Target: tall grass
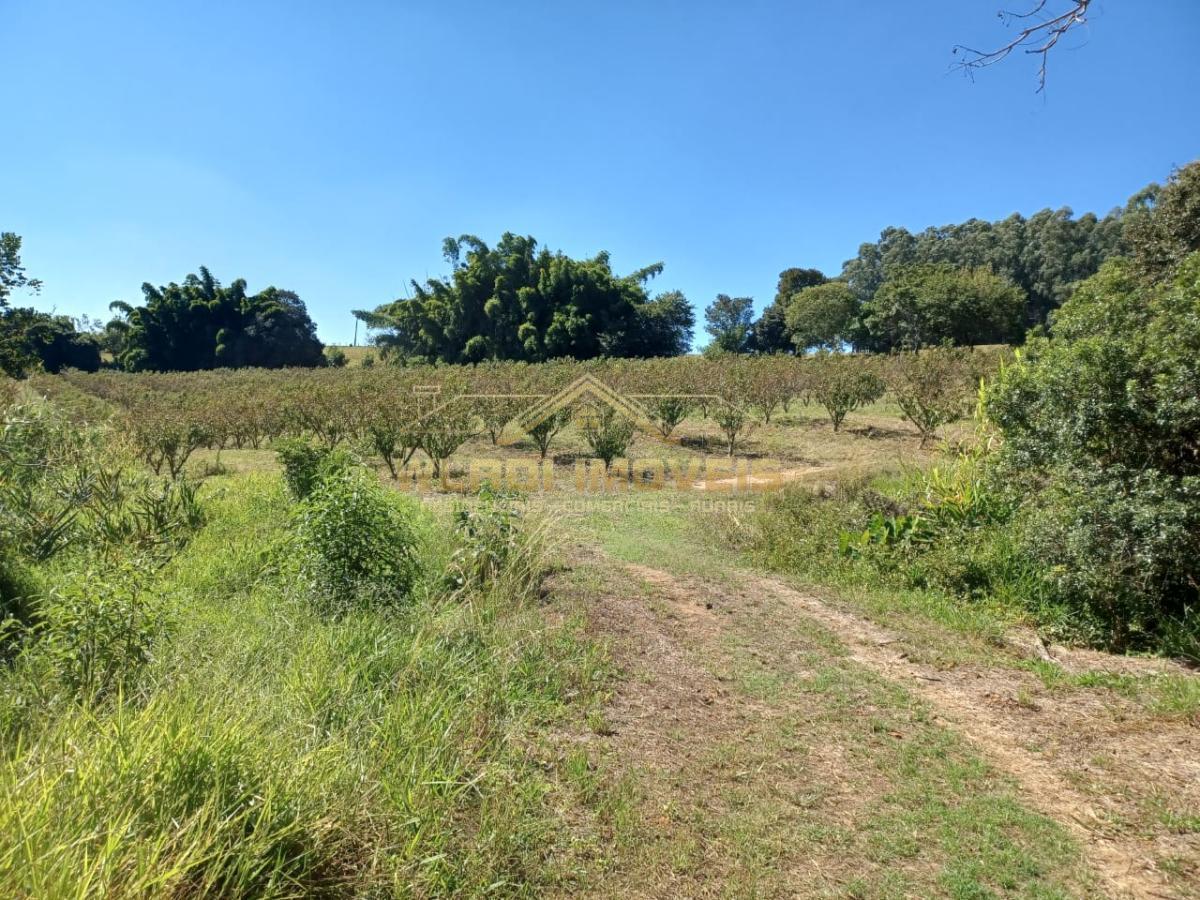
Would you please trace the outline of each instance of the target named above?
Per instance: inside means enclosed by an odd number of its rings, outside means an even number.
[[[291,502],[275,476],[215,479],[206,490],[209,523],[158,575],[154,590],[171,613],[171,638],[157,645],[136,684],[101,697],[83,697],[55,689],[50,669],[29,662],[0,675],[0,718],[7,727],[0,768],[0,895],[37,897],[250,896],[514,894],[532,891],[548,877],[544,859],[555,838],[550,805],[551,777],[529,761],[523,745],[593,681],[592,658],[582,641],[547,626],[529,602],[544,564],[539,534],[520,540],[511,562],[485,587],[450,589],[444,577],[454,549],[449,523],[429,519],[420,545],[422,578],[404,607],[356,608],[333,618],[309,601],[289,559]]]

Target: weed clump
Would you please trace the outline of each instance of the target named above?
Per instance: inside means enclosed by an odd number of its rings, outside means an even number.
[[[304,501],[326,477],[345,471],[352,465],[352,459],[346,451],[316,445],[299,437],[280,441],[275,448],[277,457],[283,469],[284,482],[294,499]]]
[[[316,483],[296,510],[296,543],[300,572],[320,606],[329,611],[341,611],[364,602],[388,607],[408,600],[419,574],[417,511],[415,501],[384,490],[364,470],[353,468],[331,472]]]

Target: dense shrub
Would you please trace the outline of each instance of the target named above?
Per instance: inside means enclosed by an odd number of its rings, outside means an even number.
[[[473,505],[460,505],[454,512],[454,527],[457,544],[452,557],[451,578],[457,587],[482,587],[497,578],[519,551],[521,536],[519,515],[507,497],[485,484]]]
[[[300,438],[281,440],[275,447],[278,460],[283,469],[284,481],[293,497],[298,500],[304,500],[311,494],[325,477],[344,471],[351,465],[351,457],[343,451],[317,445]]]
[[[320,479],[297,509],[297,541],[300,569],[320,607],[337,612],[362,601],[390,605],[407,600],[418,576],[417,538],[417,501],[384,489],[368,473],[356,468],[332,472]]]
[[[1150,285],[1138,279],[1125,261],[1112,261],[1079,288],[1054,319],[1052,337],[1035,338],[987,394],[987,409],[1006,439],[1002,457],[1017,490],[1033,495],[1027,504],[1029,552],[1045,562],[1047,579],[1062,599],[1095,625],[1104,641],[1119,648],[1149,645],[1160,634],[1197,629],[1200,600],[1200,253],[1185,261],[1171,284]]]
[[[184,479],[156,479],[134,464],[114,434],[104,428],[80,427],[71,422],[52,404],[37,403],[12,408],[4,421],[0,437],[0,536],[12,550],[33,561],[45,561],[67,550],[118,557],[131,549],[142,555],[160,555],[175,549],[204,523],[197,483]]]
[[[161,604],[144,586],[145,574],[135,566],[125,566],[114,572],[85,572],[50,593],[41,611],[42,617],[35,631],[36,643],[30,651],[49,663],[59,682],[78,697],[95,699],[109,693],[119,685],[128,685],[151,658],[153,648],[164,632],[165,622]]]

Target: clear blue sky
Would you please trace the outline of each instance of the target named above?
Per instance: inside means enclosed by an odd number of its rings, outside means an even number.
[[[999,6],[1024,7],[1028,0],[838,0],[834,2],[364,2],[68,2],[0,0],[0,41],[7,125],[0,146],[0,228],[24,235],[26,268],[46,283],[38,307],[105,317],[111,299],[139,300],[141,282],[166,283],[207,264],[223,282],[244,276],[253,291],[272,283],[301,293],[327,342],[347,342],[354,328],[349,309],[377,305],[402,294],[408,278],[442,274],[441,238],[471,232],[490,242],[509,229],[579,256],[607,248],[620,272],[662,259],[667,266],[655,289],[683,289],[699,311],[717,292],[753,296],[761,310],[785,266],[816,266],[831,274],[889,223],[914,227],[1063,206],[1103,212],[1200,153],[1200,4],[1195,0],[1095,0],[1091,26],[1051,57],[1047,94],[1037,96],[1034,60],[1016,57],[969,80],[949,71],[954,43],[995,45],[1008,33],[995,16]]]

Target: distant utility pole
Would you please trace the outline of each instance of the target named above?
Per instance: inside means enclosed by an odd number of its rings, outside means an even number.
[[[354,337],[352,346],[357,347],[357,342],[358,320],[355,316],[355,322]]]

